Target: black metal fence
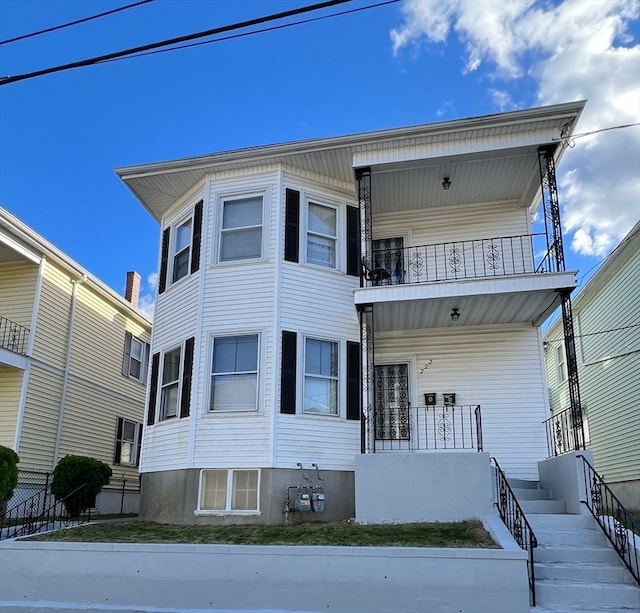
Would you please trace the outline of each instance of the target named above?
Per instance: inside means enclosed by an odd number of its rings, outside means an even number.
[[[376,451],[397,450],[413,451],[471,449],[479,451],[483,450],[481,412],[479,405],[454,405],[392,408],[377,408],[374,414],[369,420],[368,426],[373,429]]]
[[[588,426],[583,412],[581,423],[576,426],[580,428],[579,432],[576,429],[572,409],[568,408],[552,416],[544,421],[546,433],[548,453],[548,457],[558,456],[571,451],[574,451],[585,448],[581,442],[584,436],[581,432],[588,432]]]
[[[27,328],[15,322],[0,316],[0,347],[25,356],[29,338],[30,330]]]
[[[587,497],[581,502],[585,503],[627,568],[640,586],[640,528],[603,479],[583,455],[578,455],[583,461],[584,486]]]
[[[495,458],[491,458],[496,470],[497,500],[497,507],[502,520],[520,547],[528,552],[528,559],[527,564],[530,593],[530,601],[532,606],[536,606],[535,572],[533,551],[538,545],[535,535],[502,470]]]
[[[375,285],[390,285],[505,276],[532,273],[536,272],[533,251],[533,240],[536,235],[513,236],[478,239],[408,247],[395,247],[373,250],[370,262],[365,262],[366,277]]]

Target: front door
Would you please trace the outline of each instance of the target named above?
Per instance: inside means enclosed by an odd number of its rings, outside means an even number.
[[[408,364],[391,364],[375,366],[375,385],[376,389],[375,402],[375,439],[380,440],[410,440]]]
[[[377,285],[385,285],[400,284],[404,282],[404,241],[403,237],[397,237],[393,238],[374,239],[372,242],[373,269],[378,272],[379,279],[373,281]]]

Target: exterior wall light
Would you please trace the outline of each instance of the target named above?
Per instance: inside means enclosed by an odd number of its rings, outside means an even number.
[[[451,185],[451,181],[449,177],[447,176],[446,175],[443,179],[442,183],[442,187],[445,191],[450,189]]]
[[[460,314],[458,308],[453,308],[452,312],[451,313],[451,318],[454,322],[459,320],[460,316]]]

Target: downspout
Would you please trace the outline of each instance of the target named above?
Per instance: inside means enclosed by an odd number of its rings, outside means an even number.
[[[86,274],[79,279],[71,279],[72,289],[70,309],[68,325],[68,333],[66,355],[65,360],[62,391],[60,403],[58,422],[52,466],[52,470],[57,465],[58,459],[65,407],[68,388],[70,364],[73,344],[73,332],[77,299],[77,286],[87,281]]]
[[[30,375],[35,339],[41,295],[46,263],[46,256],[41,256],[39,264],[38,271],[30,329],[29,339],[26,352],[27,364],[25,371],[23,375],[14,439],[14,444],[13,448],[18,454],[20,445],[21,433],[24,419],[25,407]]]

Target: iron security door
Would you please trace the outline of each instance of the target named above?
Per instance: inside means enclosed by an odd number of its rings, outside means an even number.
[[[375,366],[376,386],[375,413],[375,439],[380,440],[410,440],[408,364],[394,364],[390,365]]]

